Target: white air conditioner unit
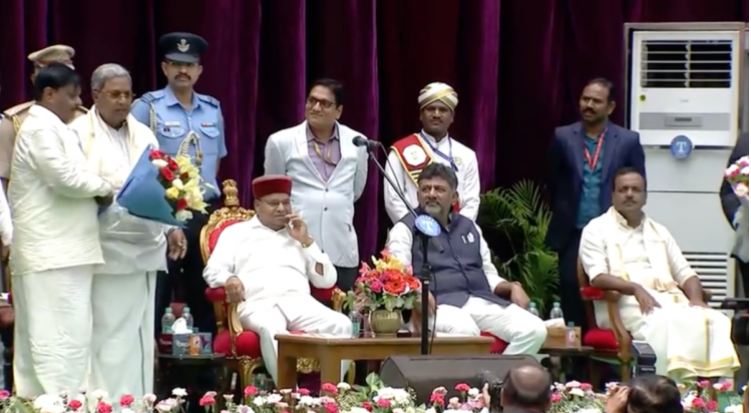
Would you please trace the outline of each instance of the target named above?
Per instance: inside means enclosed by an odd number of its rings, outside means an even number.
[[[747,128],[748,62],[748,25],[744,23],[641,23],[626,25],[626,116],[628,129],[639,132],[645,151],[649,195],[647,213],[670,230],[692,266],[699,274],[705,287],[713,291],[713,305],[735,292],[734,268],[728,259],[733,233],[723,214],[719,197],[719,190],[727,160],[740,132]]]

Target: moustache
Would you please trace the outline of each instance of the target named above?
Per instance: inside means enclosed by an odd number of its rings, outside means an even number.
[[[175,79],[179,80],[183,80],[181,79],[187,80],[191,80],[191,77],[188,75],[179,75],[175,77],[177,78]]]

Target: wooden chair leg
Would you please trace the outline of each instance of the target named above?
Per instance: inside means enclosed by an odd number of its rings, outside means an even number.
[[[620,361],[620,377],[622,382],[628,382],[630,379],[631,373],[630,362],[628,362]]]

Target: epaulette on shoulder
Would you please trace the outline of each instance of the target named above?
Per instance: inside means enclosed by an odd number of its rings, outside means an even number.
[[[207,95],[200,94],[196,94],[198,98],[198,99],[211,105],[217,108],[220,107],[220,101],[215,98],[211,96]]]
[[[147,92],[138,99],[134,101],[132,106],[139,102],[139,101],[144,103],[148,105],[152,103],[157,100],[161,99],[164,95],[164,91],[162,90],[159,90],[155,91]]]
[[[32,101],[28,101],[17,105],[10,108],[3,112],[5,116],[9,117],[9,118],[19,114],[29,109],[36,102]]]

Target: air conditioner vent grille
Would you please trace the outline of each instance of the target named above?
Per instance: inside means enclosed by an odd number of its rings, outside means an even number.
[[[728,286],[728,276],[727,278],[728,266],[727,255],[719,253],[684,252],[685,257],[691,267],[698,275],[704,289],[709,290],[712,294],[709,304],[714,308],[719,308],[721,302],[729,295]]]
[[[728,40],[644,40],[641,45],[641,86],[645,88],[731,88],[731,82],[733,42]]]

